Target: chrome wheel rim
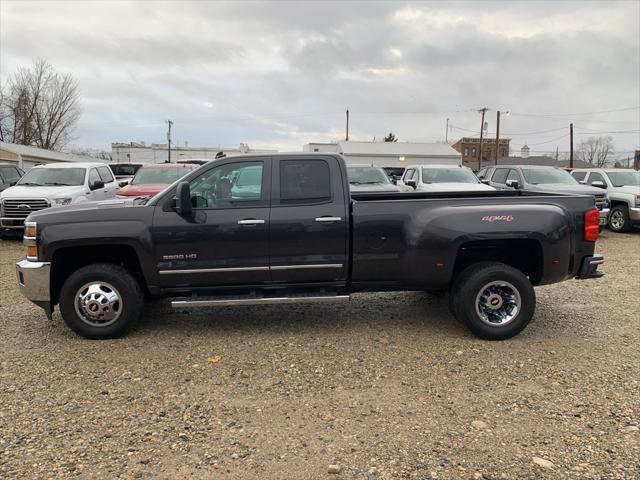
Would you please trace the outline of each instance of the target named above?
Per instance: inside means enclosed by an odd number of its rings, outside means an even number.
[[[123,307],[122,297],[116,288],[107,282],[95,281],[84,285],[77,291],[75,299],[75,310],[80,319],[85,323],[93,327],[105,327],[112,324],[118,320],[121,315]]]
[[[611,227],[617,230],[623,228],[624,224],[624,217],[623,213],[619,210],[615,210],[611,215],[610,219],[610,223]]]
[[[521,296],[515,286],[508,282],[504,281],[493,281],[482,287],[476,297],[475,308],[478,315],[482,322],[493,327],[498,326],[503,326],[513,321],[517,316],[521,310],[522,304]]]

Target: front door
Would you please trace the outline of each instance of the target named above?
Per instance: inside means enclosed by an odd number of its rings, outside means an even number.
[[[308,282],[331,282],[345,280],[347,276],[348,202],[347,180],[342,177],[342,171],[335,157],[302,156],[298,157],[286,157],[275,160],[272,169],[273,183],[272,204],[270,224],[271,281],[283,283]]]
[[[204,171],[189,181],[193,208],[192,215],[180,215],[172,208],[170,199],[156,208],[153,225],[156,259],[161,286],[170,287],[188,286],[255,285],[270,281],[268,250],[270,175],[270,157],[258,160],[236,161],[230,160],[215,161],[215,166],[203,167]]]

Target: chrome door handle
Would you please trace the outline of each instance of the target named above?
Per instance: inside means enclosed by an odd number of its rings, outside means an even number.
[[[265,220],[259,219],[242,219],[244,220],[239,220],[237,223],[240,225],[251,225],[264,224],[265,222]]]
[[[316,220],[314,221],[323,223],[326,222],[335,222],[340,221],[343,219],[340,217],[336,217],[327,216],[323,217],[318,217],[314,219]]]

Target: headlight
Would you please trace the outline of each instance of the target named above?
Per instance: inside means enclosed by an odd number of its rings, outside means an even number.
[[[67,205],[71,203],[72,199],[73,198],[52,198],[51,201],[52,206],[56,206]]]
[[[24,232],[23,243],[26,248],[26,254],[27,260],[34,261],[38,261],[37,242],[37,226],[36,222],[25,222],[25,228]]]

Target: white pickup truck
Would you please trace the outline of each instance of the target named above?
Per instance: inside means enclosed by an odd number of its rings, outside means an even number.
[[[99,201],[114,198],[119,186],[109,166],[103,163],[88,163],[79,163],[49,164],[32,167],[15,185],[0,192],[0,236],[4,237],[9,236],[22,235],[25,218],[32,212],[50,207],[73,204],[90,201]]]
[[[629,169],[608,169],[592,168],[590,169],[575,169],[571,171],[571,175],[582,184],[600,188],[607,192],[610,202],[609,228],[616,232],[625,232],[640,227],[640,171]]]
[[[412,165],[407,167],[399,184],[404,191],[435,192],[458,192],[481,191],[495,191],[495,188],[484,184],[476,177],[472,170],[467,167],[459,165]]]

